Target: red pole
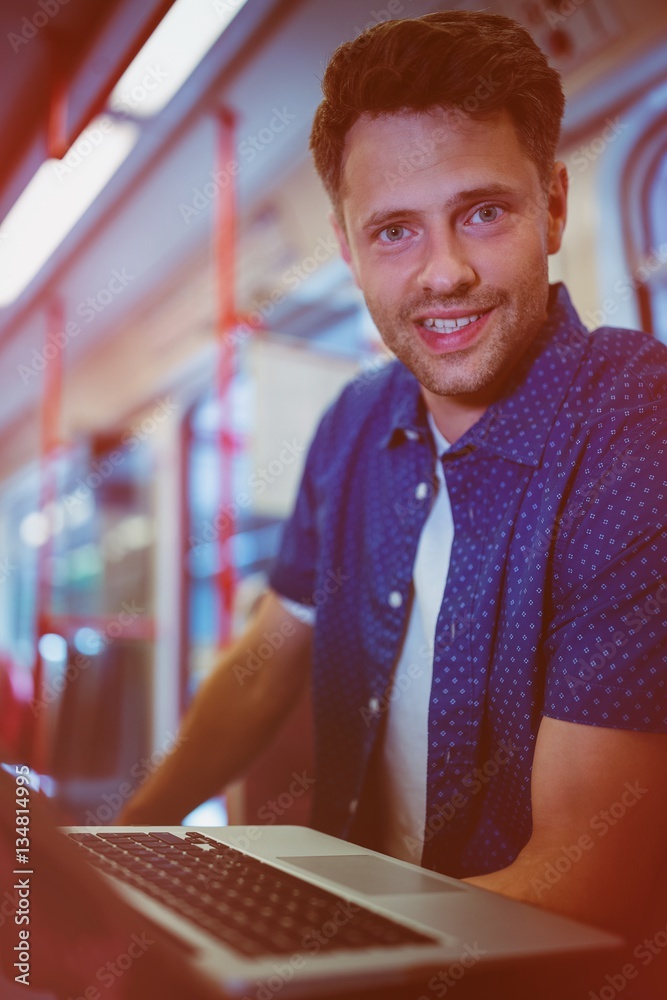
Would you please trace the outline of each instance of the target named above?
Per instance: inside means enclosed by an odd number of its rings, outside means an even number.
[[[61,443],[60,420],[62,401],[64,360],[63,349],[59,345],[65,320],[64,304],[60,296],[53,296],[47,307],[45,347],[44,355],[47,360],[44,376],[44,388],[42,402],[40,430],[40,485],[39,508],[42,515],[48,518],[48,536],[46,542],[37,548],[36,619],[36,634],[37,642],[49,629],[49,625],[52,591],[52,566],[55,505],[58,494],[56,459]],[[48,771],[48,751],[45,726],[40,724],[41,716],[38,710],[34,716],[29,742],[32,752],[31,764],[36,770]],[[37,649],[33,676],[35,704],[41,704],[44,681],[42,659]]]
[[[229,168],[235,157],[235,117],[226,109],[221,109],[218,118],[218,136],[217,159],[221,175],[229,178],[229,182],[220,192],[216,206],[213,230],[213,251],[217,282],[217,330],[219,341],[219,359],[217,393],[220,413],[219,442],[220,482],[220,522],[222,526],[218,539],[219,568],[217,576],[219,618],[218,643],[223,646],[230,642],[232,630],[232,618],[236,584],[231,541],[235,528],[233,497],[234,434],[231,392],[236,360],[236,352],[233,334],[237,320],[235,290],[237,221],[235,175]]]
[[[49,52],[51,63],[50,100],[46,131],[47,149],[47,157],[61,159],[66,153],[69,147],[68,136],[68,112],[69,80],[62,63],[62,56],[56,44],[52,43]]]

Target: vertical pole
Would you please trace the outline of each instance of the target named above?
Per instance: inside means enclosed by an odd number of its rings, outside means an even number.
[[[58,333],[62,333],[64,322],[64,304],[61,297],[56,294],[49,299],[46,310],[45,354],[47,361],[44,378],[40,425],[40,480],[39,509],[42,515],[48,517],[48,536],[46,542],[37,548],[36,563],[35,624],[37,644],[42,635],[49,631],[49,612],[51,607],[54,506],[58,493],[56,464],[55,460],[60,443],[60,418],[62,398],[63,364],[63,349],[58,346]],[[49,52],[51,64],[50,98],[46,128],[47,156],[61,158],[67,150],[68,81],[57,45],[51,44]],[[38,771],[47,771],[49,762],[46,725],[38,707],[29,726],[27,741],[31,757],[30,764]],[[45,678],[41,656],[36,645],[33,678],[35,705],[41,706]]]
[[[235,174],[228,169],[235,156],[235,118],[227,109],[220,109],[218,116],[218,139],[217,150],[218,168],[222,174],[229,177],[229,182],[221,191],[215,207],[213,238],[213,254],[216,272],[217,294],[217,331],[219,342],[219,359],[217,390],[220,418],[219,432],[220,494],[220,522],[222,526],[218,539],[218,560],[217,583],[219,618],[218,642],[222,647],[230,642],[232,631],[232,618],[236,583],[232,552],[232,538],[235,528],[233,497],[234,435],[231,391],[236,362],[236,353],[233,333],[237,319],[235,297],[237,220]]]
[[[48,520],[48,536],[46,542],[37,548],[36,585],[36,640],[49,631],[52,590],[52,568],[55,504],[58,494],[56,458],[61,444],[60,418],[62,403],[64,360],[63,349],[59,346],[65,319],[65,310],[62,298],[56,295],[48,302],[46,320],[45,356],[48,360],[44,373],[44,387],[41,412],[40,433],[40,485],[39,510]],[[38,709],[35,715],[29,741],[32,751],[32,766],[38,770],[47,771],[49,762],[45,726],[40,724],[41,715]],[[34,694],[36,703],[41,705],[44,677],[41,656],[36,649],[34,673]]]
[[[63,63],[63,56],[58,46],[53,38],[49,38],[50,44],[49,53],[51,64],[50,98],[46,128],[47,157],[61,159],[66,153],[69,147],[68,136],[68,111],[69,79]]]

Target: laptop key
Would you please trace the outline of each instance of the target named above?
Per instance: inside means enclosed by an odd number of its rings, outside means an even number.
[[[80,848],[85,859],[109,876],[131,885],[172,910],[241,955],[248,957],[289,954],[302,948],[314,935],[322,952],[341,950],[390,947],[406,944],[435,943],[434,939],[397,923],[358,904],[351,906],[346,899],[201,834],[187,831],[185,839],[166,831],[156,831],[149,834],[67,834]],[[328,926],[336,930],[327,936]],[[341,912],[345,914],[345,922],[340,921]]]

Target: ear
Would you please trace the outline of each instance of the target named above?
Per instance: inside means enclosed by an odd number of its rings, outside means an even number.
[[[554,254],[560,249],[567,216],[567,199],[569,180],[566,165],[561,161],[557,161],[553,168],[548,197],[548,218],[547,249],[549,254]]]
[[[349,266],[356,284],[360,287],[358,276],[346,232],[343,224],[334,211],[329,214],[329,219],[339,244],[342,257]]]

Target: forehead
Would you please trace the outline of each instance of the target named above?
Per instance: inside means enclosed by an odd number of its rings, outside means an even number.
[[[395,200],[408,193],[446,188],[448,194],[454,194],[457,186],[475,187],[494,182],[513,183],[522,189],[539,183],[537,167],[521,147],[515,126],[508,112],[502,109],[481,119],[473,119],[457,111],[438,108],[424,112],[405,112],[375,117],[361,116],[348,132],[343,153],[341,194],[343,206],[387,199]]]

